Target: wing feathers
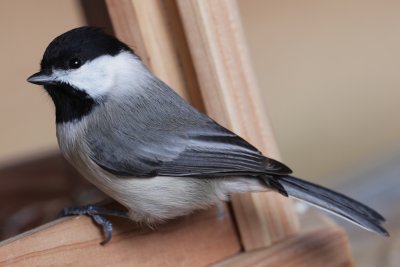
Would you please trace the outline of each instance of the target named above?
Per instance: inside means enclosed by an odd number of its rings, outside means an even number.
[[[255,148],[241,138],[218,125],[218,127],[214,124],[212,127],[204,128],[199,133],[196,131],[191,131],[188,136],[188,144],[183,152],[171,161],[164,161],[159,171],[160,175],[198,176],[209,176],[244,175],[256,176],[262,174],[272,174],[285,175],[291,173],[290,169],[281,163],[265,157]]]

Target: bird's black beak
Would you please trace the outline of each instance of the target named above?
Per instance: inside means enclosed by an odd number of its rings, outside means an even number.
[[[44,71],[40,71],[30,76],[27,80],[28,82],[39,85],[48,85],[55,84],[56,82],[51,72]]]

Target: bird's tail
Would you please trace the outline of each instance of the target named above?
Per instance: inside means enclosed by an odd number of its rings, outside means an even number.
[[[323,187],[303,180],[292,176],[287,176],[285,177],[265,177],[265,182],[282,194],[288,196],[304,201],[310,204],[339,216],[357,225],[370,231],[378,233],[385,236],[389,236],[388,232],[380,225],[385,221],[384,217],[372,209],[361,203],[346,196]]]

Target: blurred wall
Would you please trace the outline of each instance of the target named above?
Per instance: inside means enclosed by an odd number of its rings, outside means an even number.
[[[239,0],[244,24],[253,61],[260,86],[263,90],[268,113],[273,125],[280,150],[284,159],[299,175],[314,179],[336,175],[357,165],[376,162],[388,155],[400,150],[400,125],[399,121],[400,107],[400,1],[392,0],[340,0],[330,1],[308,0],[297,1],[275,0]]]
[[[42,88],[33,85],[26,82],[27,77],[39,70],[39,64],[45,48],[52,39],[62,32],[74,27],[83,25],[85,21],[79,0],[65,0],[61,1],[45,0],[26,1],[22,0],[1,0],[0,5],[0,27],[1,39],[0,56],[2,63],[0,67],[0,120],[1,124],[0,139],[0,164],[7,162],[22,156],[31,155],[57,148],[55,133],[55,123],[53,105]]]
[[[400,124],[396,121],[400,110],[400,79],[398,74],[400,58],[400,0],[344,0],[328,1],[306,0],[299,1],[271,0],[239,0],[245,29],[257,76],[265,97],[266,107],[275,131],[277,140],[284,159],[299,175],[314,179],[331,176],[362,162],[373,162],[399,148]],[[1,0],[0,5],[0,29],[2,36],[0,73],[0,120],[1,124],[0,153],[0,163],[19,157],[57,148],[55,136],[53,107],[51,101],[40,87],[29,84],[25,81],[28,76],[39,69],[39,61],[47,44],[57,35],[71,28],[86,24],[80,1],[76,0],[55,1],[51,0],[24,1],[20,0]]]

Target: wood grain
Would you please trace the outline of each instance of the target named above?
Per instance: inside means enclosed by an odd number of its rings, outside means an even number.
[[[207,211],[199,212],[191,216],[172,221],[159,227],[155,230],[141,227],[127,220],[113,220],[114,228],[114,237],[110,244],[104,246],[98,245],[102,238],[98,227],[94,225],[88,217],[84,216],[72,218],[61,219],[6,241],[0,243],[0,266],[148,266],[204,266],[226,257],[239,253],[240,247],[229,213],[221,219],[217,218],[215,208]]]
[[[261,102],[260,93],[251,66],[242,30],[238,8],[235,1],[227,0],[214,1],[210,0],[177,0],[178,6],[182,19],[207,112],[214,119],[243,137],[269,156],[279,158],[278,150]],[[246,250],[250,250],[268,246],[296,233],[298,229],[298,222],[289,200],[275,194],[257,193],[233,197],[233,205],[243,244]]]
[[[349,267],[354,266],[351,256],[346,235],[341,229],[333,224],[330,224],[315,230],[303,233],[267,248],[239,254],[230,258],[210,266],[215,267],[228,267],[232,266],[239,267],[274,267],[278,266],[293,267],[308,267],[313,266],[336,267]]]

